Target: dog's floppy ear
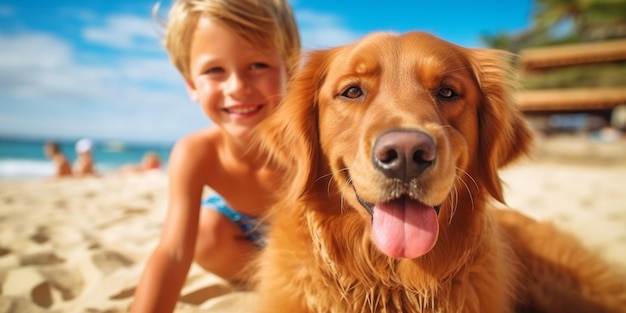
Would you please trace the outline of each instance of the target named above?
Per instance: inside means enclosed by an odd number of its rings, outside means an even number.
[[[510,63],[511,55],[503,51],[488,49],[472,49],[470,59],[482,93],[481,102],[478,109],[479,129],[478,166],[480,178],[488,192],[497,200],[504,203],[502,192],[502,186],[498,173],[498,169],[503,167],[522,156],[527,154],[531,148],[532,136],[531,130],[517,106],[512,93],[516,87],[516,83],[513,78],[513,69]]]
[[[259,130],[259,136],[261,147],[268,153],[270,160],[285,169],[285,181],[287,192],[284,196],[294,200],[302,194],[308,186],[312,186],[317,175],[319,152],[318,130],[317,123],[317,99],[320,86],[323,82],[327,67],[328,57],[330,50],[311,51],[307,56],[301,68],[297,69],[295,75],[289,83],[287,90],[287,94],[276,111],[261,124]]]

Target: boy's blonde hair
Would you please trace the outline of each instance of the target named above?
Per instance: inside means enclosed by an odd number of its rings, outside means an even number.
[[[297,26],[290,6],[286,0],[177,0],[173,5],[168,16],[165,32],[165,46],[173,63],[186,79],[190,79],[190,55],[191,43],[199,18],[204,17],[219,22],[239,35],[251,45],[278,49],[289,73],[294,69],[298,61],[301,46]]]

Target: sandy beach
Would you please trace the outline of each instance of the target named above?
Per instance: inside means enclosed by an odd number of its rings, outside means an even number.
[[[167,179],[163,172],[131,175],[111,175],[95,178],[68,179],[52,181],[0,182],[0,312],[126,312],[148,256],[157,243],[166,209],[167,193]],[[541,220],[550,220],[579,237],[589,247],[617,266],[626,267],[626,141],[622,140],[609,143],[594,141],[582,136],[566,136],[538,140],[537,149],[530,158],[503,171],[502,178],[506,185],[506,199],[509,206]],[[250,312],[254,302],[254,294],[234,290],[218,278],[192,266],[175,312]]]

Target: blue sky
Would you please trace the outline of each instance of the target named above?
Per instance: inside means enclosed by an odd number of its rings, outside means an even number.
[[[189,100],[179,74],[170,63],[161,45],[160,27],[150,14],[156,0],[121,0],[99,1],[72,0],[36,1],[7,0],[0,2],[0,137],[33,137],[47,139],[70,139],[86,136],[94,139],[170,143],[190,132],[211,125],[197,104]],[[415,30],[427,31],[449,41],[468,47],[481,47],[480,34],[519,31],[529,28],[531,20],[531,1],[516,0],[506,1],[497,0],[479,1],[456,0],[450,1],[361,1],[293,0],[292,3],[305,49],[325,48],[350,42],[370,32],[382,30],[400,32]],[[165,0],[163,4],[166,10],[170,3]]]

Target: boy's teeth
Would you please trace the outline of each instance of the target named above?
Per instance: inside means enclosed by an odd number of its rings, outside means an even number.
[[[254,107],[246,107],[244,108],[233,108],[229,109],[229,112],[237,114],[246,114],[254,111],[258,108]]]

